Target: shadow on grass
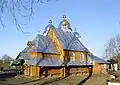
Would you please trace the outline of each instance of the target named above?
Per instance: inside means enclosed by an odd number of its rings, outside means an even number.
[[[34,83],[34,85],[46,85],[47,84],[53,83],[57,81],[59,81],[68,77],[58,77],[58,78],[52,78],[51,80],[50,78],[46,78],[46,77],[44,77],[39,79],[33,80],[33,81],[22,82],[22,83],[19,83],[19,85],[23,85],[23,84],[30,84],[30,83]],[[91,66],[91,67],[88,67],[89,73],[88,77],[87,77],[78,83],[78,84],[75,85],[84,85],[85,82],[92,76],[92,69],[93,67]],[[70,85],[66,82],[66,84],[65,85]],[[43,82],[42,80],[44,80]],[[42,82],[41,81],[42,81]]]
[[[35,84],[43,85],[55,82],[56,81],[62,80],[63,79],[67,77],[61,77],[50,80],[48,78],[48,81],[46,77],[45,77],[43,78],[42,78],[31,81],[20,83],[18,84],[21,85],[26,84],[30,84],[30,83],[38,81],[43,81],[41,80],[46,78],[46,82],[44,79],[45,82],[41,83],[39,82],[34,84],[37,85]]]
[[[6,72],[4,73],[0,73],[0,79],[10,78],[16,76],[17,76],[17,72]]]
[[[0,84],[5,85],[14,85],[12,84],[6,84],[3,82],[9,82],[5,79],[10,78],[17,76],[17,73],[15,72],[6,72],[4,73],[0,73]]]
[[[31,81],[23,82],[24,83],[19,83],[19,85],[27,84],[38,81],[44,79],[45,77]]]
[[[6,82],[6,79],[2,78],[0,78],[0,85],[2,84],[3,85],[3,82]]]
[[[66,78],[68,77],[58,77],[60,78],[56,78],[51,80],[45,81],[46,82],[39,84],[41,85],[43,85],[55,82],[56,81],[58,81]],[[38,84],[40,83],[36,83]]]
[[[33,84],[36,85],[44,85],[53,83],[57,81],[59,81],[68,77],[59,77],[57,78],[52,79],[48,80],[50,79],[47,80],[47,78],[44,82],[40,82]],[[88,77],[87,77],[81,81],[77,84],[75,85],[84,85],[84,84],[92,75],[92,69],[93,67],[91,65],[90,69],[88,66],[89,73]],[[69,84],[68,84],[66,81],[65,85],[71,85]],[[38,80],[34,80],[36,81],[40,80],[39,78]],[[33,80],[32,82],[34,82]],[[28,83],[30,83],[29,81]],[[22,84],[24,84],[23,82]],[[62,85],[62,84],[61,83],[61,85]]]
[[[93,66],[90,67],[92,68],[88,68],[89,72],[89,73],[88,77],[87,77],[81,81],[77,84],[75,85],[84,85],[87,80],[92,76],[92,70]]]

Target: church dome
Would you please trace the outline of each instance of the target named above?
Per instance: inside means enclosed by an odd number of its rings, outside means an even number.
[[[66,19],[66,15],[64,15],[63,18],[64,19],[60,22],[59,27],[60,28],[67,31],[68,30],[72,31],[70,24]]]
[[[55,28],[52,24],[52,20],[49,20],[49,24],[45,27],[45,32],[44,30],[43,35],[46,35],[49,29],[51,28],[55,29]]]
[[[78,33],[76,27],[74,32],[73,32],[76,37],[81,40],[81,34],[80,36],[79,31]]]

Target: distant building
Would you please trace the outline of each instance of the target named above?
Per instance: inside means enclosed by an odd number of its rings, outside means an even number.
[[[109,64],[106,60],[105,62],[105,60],[93,55],[92,55],[88,57],[90,59],[88,59],[91,63],[92,61],[93,67],[93,73],[102,73],[106,74],[108,72]]]
[[[117,60],[114,60],[115,57],[111,58],[109,61],[108,59],[109,65],[109,70],[118,71],[118,64]]]

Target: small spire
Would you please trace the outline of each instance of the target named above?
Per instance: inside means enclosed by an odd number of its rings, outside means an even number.
[[[77,32],[77,28],[75,28],[75,32]]]
[[[37,34],[40,34],[40,29],[38,28]]]
[[[64,8],[63,13],[63,19],[66,19],[66,10]]]
[[[77,28],[74,29],[74,35],[75,33],[76,37],[81,38],[80,34],[79,33],[78,31],[77,33]]]
[[[49,20],[49,24],[52,24],[52,20]]]
[[[63,19],[66,19],[66,15],[63,15]]]

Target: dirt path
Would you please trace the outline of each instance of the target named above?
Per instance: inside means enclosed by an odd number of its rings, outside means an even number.
[[[109,75],[99,74],[95,74],[97,75],[92,75],[92,77],[87,80],[85,84],[86,85],[106,85],[106,81],[109,77]]]

